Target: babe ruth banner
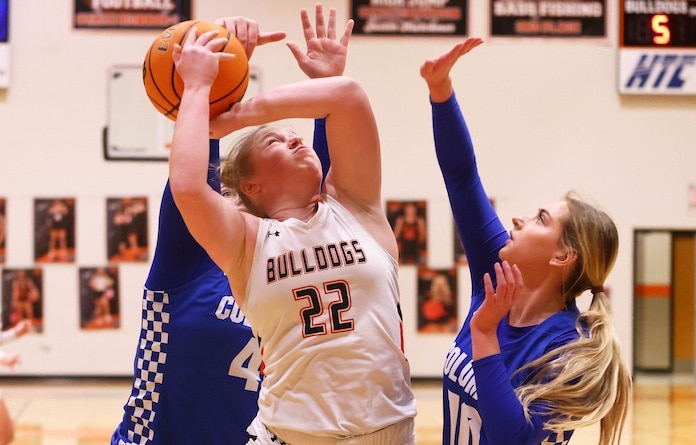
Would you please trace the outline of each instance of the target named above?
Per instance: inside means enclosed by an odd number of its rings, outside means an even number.
[[[352,0],[351,5],[351,16],[356,23],[352,34],[378,35],[467,35],[467,0]]]
[[[163,29],[182,21],[191,19],[191,0],[75,0],[73,27],[78,28],[123,29]]]
[[[606,0],[599,1],[593,0],[562,0],[550,1],[538,0],[534,1],[494,0],[491,3],[491,35],[501,37],[606,37]]]

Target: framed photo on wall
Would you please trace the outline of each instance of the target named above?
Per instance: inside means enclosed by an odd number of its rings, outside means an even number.
[[[75,198],[36,198],[34,202],[34,258],[37,263],[47,263],[54,262],[58,263],[75,262]]]
[[[43,271],[39,268],[19,268],[17,269],[3,269],[2,274],[2,330],[13,328],[20,320],[30,320],[35,332],[41,332],[43,323]]]
[[[418,333],[426,334],[431,333],[456,333],[459,327],[458,308],[458,295],[457,272],[456,268],[442,269],[419,268],[418,275],[418,305],[417,309],[418,315]]]
[[[396,237],[399,249],[399,264],[404,265],[411,265],[415,264],[422,265],[426,264],[427,260],[427,221],[426,213],[427,207],[425,201],[387,201],[386,206],[387,217]]]
[[[142,262],[147,261],[149,256],[148,231],[148,202],[147,197],[121,197],[119,198],[107,198],[107,257],[109,263],[120,262]]]
[[[80,306],[80,327],[85,330],[98,329],[112,329],[120,326],[120,312],[119,277],[118,268],[114,266],[107,267],[80,267],[79,272]]]

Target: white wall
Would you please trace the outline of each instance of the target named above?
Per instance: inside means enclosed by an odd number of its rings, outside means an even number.
[[[696,210],[688,204],[688,185],[696,181],[696,97],[618,96],[616,84],[616,0],[609,0],[611,39],[579,42],[526,40],[512,41],[487,38],[487,2],[471,1],[471,35],[481,35],[487,42],[462,60],[454,70],[455,86],[474,138],[482,176],[505,222],[517,214],[526,214],[561,197],[568,188],[577,189],[610,211],[618,224],[622,243],[618,262],[608,284],[615,307],[616,325],[627,361],[632,361],[632,237],[634,227],[693,228],[696,224]],[[44,266],[45,331],[4,346],[23,353],[23,365],[13,373],[32,375],[129,375],[139,326],[141,288],[148,265],[121,265],[121,329],[108,332],[80,332],[78,319],[77,268],[105,263],[105,198],[112,196],[149,196],[151,241],[154,247],[157,206],[167,171],[166,163],[105,161],[102,156],[101,129],[106,123],[107,71],[110,66],[139,64],[156,33],[141,31],[72,30],[72,1],[16,0],[11,4],[12,87],[0,93],[0,195],[8,200],[8,268],[32,266],[32,204],[34,197],[77,197],[77,264]],[[384,199],[427,199],[434,267],[449,266],[451,219],[445,192],[433,152],[428,96],[417,70],[424,59],[441,54],[459,39],[440,37],[354,37],[350,44],[347,74],[359,80],[371,96],[381,130],[384,166]],[[208,21],[224,15],[246,15],[257,19],[265,30],[286,30],[290,39],[303,44],[298,8],[314,9],[312,0],[255,1],[195,0],[194,17]],[[303,78],[289,51],[283,43],[257,49],[251,62],[261,69],[264,88]],[[436,376],[450,338],[438,340],[440,351],[419,347],[418,340],[407,350],[416,374],[431,374],[433,361]],[[341,25],[348,19],[348,0],[326,0],[324,5],[337,7]],[[401,278],[405,301],[414,301],[409,282],[404,284],[408,271]],[[298,122],[296,129],[310,136],[311,125]]]

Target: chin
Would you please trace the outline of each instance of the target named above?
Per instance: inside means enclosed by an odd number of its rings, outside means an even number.
[[[499,258],[504,261],[509,259],[508,250],[508,243],[507,243],[499,250],[498,254]]]

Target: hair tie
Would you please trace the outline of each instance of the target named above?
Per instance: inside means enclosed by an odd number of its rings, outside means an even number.
[[[604,292],[604,288],[601,284],[600,286],[595,286],[590,288],[591,292],[593,295],[597,295],[598,293],[602,293]]]

